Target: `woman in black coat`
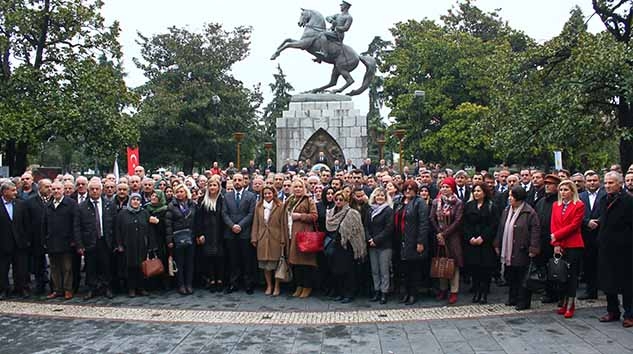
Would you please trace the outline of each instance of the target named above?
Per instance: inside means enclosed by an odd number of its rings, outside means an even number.
[[[421,262],[427,257],[429,224],[429,216],[426,206],[418,195],[418,186],[416,182],[412,180],[408,180],[403,183],[403,195],[394,206],[394,229],[395,237],[400,243],[396,246],[400,248],[400,259],[393,261],[401,264],[393,269],[400,269],[404,270],[406,293],[401,299],[401,303],[411,305],[416,302],[416,283],[422,272]],[[428,269],[423,272],[428,273]]]
[[[193,231],[196,206],[191,199],[191,193],[184,184],[179,184],[174,187],[174,199],[168,206],[166,217],[166,229],[168,248],[173,248],[175,259],[178,269],[176,276],[178,291],[181,295],[189,295],[193,293],[194,241],[194,236]],[[204,235],[196,242],[204,242]]]
[[[365,235],[367,242],[374,288],[374,295],[371,301],[378,301],[379,298],[381,304],[386,304],[388,291],[390,286],[390,269],[392,260],[393,230],[393,225],[394,219],[391,199],[384,188],[378,187],[372,193],[369,200],[369,208],[365,220]]]
[[[148,212],[150,216],[149,221],[156,248],[155,256],[159,258],[163,264],[164,269],[168,270],[168,257],[166,241],[166,220],[167,204],[165,196],[161,190],[157,189],[150,195],[150,202],[144,207]],[[166,291],[169,287],[169,274],[166,270],[162,276],[162,288]]]
[[[317,255],[318,270],[321,290],[328,296],[335,296],[335,284],[333,276],[326,256],[324,252],[319,252]],[[322,192],[322,198],[316,204],[318,217],[317,222],[320,231],[325,232],[326,228],[325,224],[326,222],[326,211],[334,207],[334,197],[335,191],[332,187],[326,186]]]
[[[208,182],[205,195],[198,205],[197,211],[195,215],[194,226],[194,233],[198,238],[201,259],[198,263],[201,269],[200,270],[206,279],[208,288],[212,292],[220,291],[223,287],[224,271],[224,241],[223,236],[224,228],[224,224],[222,220],[222,210],[223,196],[220,192],[221,190],[220,179],[212,177]]]
[[[488,189],[486,185],[478,181],[472,188],[472,193],[473,199],[465,204],[463,217],[464,237],[464,262],[465,266],[469,271],[473,278],[473,286],[475,293],[472,300],[475,303],[486,304],[489,291],[492,273],[496,266],[498,261],[494,250],[493,243],[496,233],[499,218],[497,208],[489,197]]]
[[[149,250],[155,249],[154,238],[151,234],[151,230],[149,220],[150,217],[148,212],[141,208],[141,195],[137,193],[133,193],[130,197],[127,208],[120,211],[116,218],[115,233],[115,238],[118,248],[118,252],[123,253],[124,257],[128,290],[128,296],[134,297],[138,294],[143,296],[148,294],[145,290],[145,282],[141,267],[142,263],[147,257]]]

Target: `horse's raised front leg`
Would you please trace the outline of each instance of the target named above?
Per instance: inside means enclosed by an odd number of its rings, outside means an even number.
[[[331,79],[330,81],[327,85],[308,91],[310,93],[317,93],[322,92],[331,87],[335,86],[337,82],[340,75],[340,74],[336,68],[334,67],[331,74]]]
[[[280,54],[280,53],[286,49],[291,48],[306,50],[310,45],[313,39],[308,39],[294,40],[290,39],[283,42],[271,58],[271,60],[275,60]]]
[[[334,93],[339,93],[343,91],[353,84],[354,82],[354,80],[349,71],[345,70],[339,70],[341,75],[343,76],[346,81],[345,85],[334,91]]]

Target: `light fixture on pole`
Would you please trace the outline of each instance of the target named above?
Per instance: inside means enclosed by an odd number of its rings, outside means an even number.
[[[376,141],[379,147],[379,153],[380,159],[381,161],[384,157],[383,153],[384,151],[384,146],[386,143],[385,139],[383,138],[381,138]]]
[[[237,153],[236,151],[237,156],[236,160],[237,168],[239,171],[241,169],[240,160],[240,154],[241,142],[243,139],[245,135],[245,133],[241,132],[234,132],[233,135],[234,139],[235,139],[237,144],[236,149],[237,147]]]
[[[270,159],[270,153],[272,149],[273,145],[273,143],[271,142],[265,142],[264,145],[264,147],[267,152],[267,160]]]

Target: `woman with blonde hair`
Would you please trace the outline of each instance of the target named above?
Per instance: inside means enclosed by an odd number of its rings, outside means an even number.
[[[223,236],[225,227],[222,217],[223,196],[221,192],[221,180],[218,175],[214,175],[207,181],[205,195],[198,204],[194,222],[194,233],[197,237],[200,251],[198,254],[199,258],[197,265],[207,286],[211,292],[221,291],[223,287],[225,254],[224,249],[224,240]]]
[[[578,282],[578,273],[584,250],[584,244],[581,231],[585,207],[582,201],[579,200],[577,188],[574,182],[570,180],[563,180],[558,187],[558,201],[552,205],[551,223],[550,227],[551,231],[551,245],[554,246],[554,255],[561,255],[564,260],[569,263],[568,279],[561,290],[561,305],[557,313],[567,318],[572,318],[575,311],[575,301]]]
[[[369,199],[369,207],[365,221],[365,235],[367,242],[374,288],[374,297],[370,300],[375,301],[380,300],[380,304],[386,304],[390,283],[390,270],[392,259],[393,229],[394,218],[393,217],[393,203],[387,191],[383,187],[378,187],[372,193]]]
[[[193,293],[193,289],[192,285],[193,281],[194,253],[194,236],[193,232],[196,207],[191,198],[191,193],[187,187],[183,184],[177,184],[174,188],[174,198],[168,206],[166,217],[166,225],[167,247],[175,249],[174,254],[178,270],[176,274],[176,279],[178,291],[181,295],[189,295]],[[205,243],[205,237],[201,234],[197,239],[197,243]]]
[[[296,240],[297,233],[305,231],[314,231],[316,222],[318,215],[315,202],[310,196],[305,182],[300,178],[295,178],[291,184],[292,194],[286,201],[284,205],[284,213],[286,217],[288,232],[288,236],[290,240],[288,261],[293,267],[294,276],[297,287],[292,296],[296,297],[305,298],[309,297],[315,284],[317,265],[316,253],[306,253],[299,251]]]
[[[288,233],[286,220],[282,204],[277,197],[277,193],[273,186],[264,186],[261,192],[260,199],[256,204],[251,232],[251,244],[257,249],[257,259],[260,267],[264,272],[266,284],[265,295],[279,296],[280,290],[280,283],[277,278],[274,282],[274,291],[272,281],[274,272],[277,268],[280,257],[285,255],[281,253],[285,248]]]

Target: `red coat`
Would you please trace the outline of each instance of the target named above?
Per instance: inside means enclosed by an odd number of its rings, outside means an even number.
[[[564,215],[562,213],[563,205],[556,202],[552,205],[551,224],[551,232],[554,236],[554,240],[550,242],[552,246],[560,246],[564,249],[569,248],[584,248],[584,244],[581,232],[582,222],[584,215],[584,209],[585,207],[582,201],[578,201],[574,203],[570,202]]]

